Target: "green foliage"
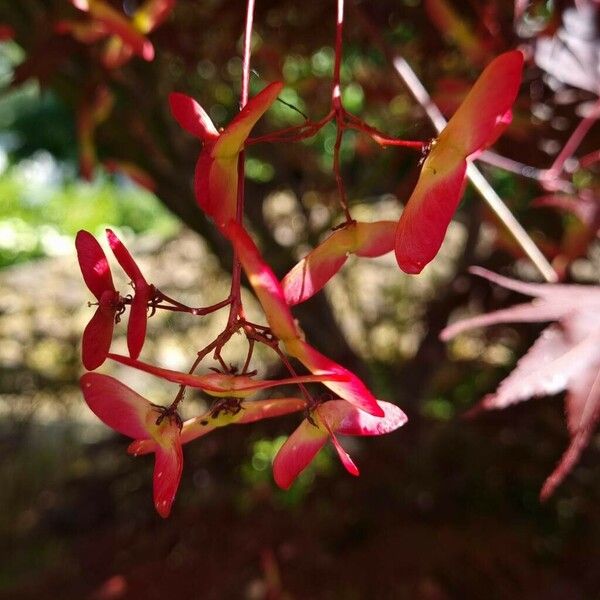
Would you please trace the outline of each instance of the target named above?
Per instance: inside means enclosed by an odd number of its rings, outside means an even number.
[[[136,233],[151,232],[164,236],[174,233],[178,227],[177,220],[169,214],[154,195],[127,182],[100,176],[92,184],[64,177],[61,172],[61,168],[47,155],[39,153],[34,159],[22,161],[0,175],[0,268],[39,257],[67,252],[72,246],[74,235],[81,228],[97,233],[106,225],[132,228]]]

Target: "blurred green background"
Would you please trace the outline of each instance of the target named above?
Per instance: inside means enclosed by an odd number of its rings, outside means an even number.
[[[544,505],[537,500],[540,487],[568,443],[561,398],[545,398],[466,421],[461,415],[497,385],[542,329],[536,325],[504,326],[463,336],[446,348],[436,337],[450,318],[505,306],[519,299],[464,274],[472,263],[531,277],[531,271],[470,189],[437,260],[418,278],[400,274],[391,256],[372,261],[352,260],[320,296],[296,313],[316,346],[361,373],[379,398],[398,403],[411,419],[399,432],[377,439],[348,439],[347,447],[361,468],[361,478],[350,478],[327,449],[287,494],[275,487],[270,462],[299,417],[223,429],[185,448],[185,471],[172,515],[166,522],[155,514],[151,500],[152,460],[127,456],[127,440],[102,425],[85,406],[79,391],[81,333],[92,313],[74,254],[73,237],[82,227],[102,239],[104,227],[114,227],[122,235],[149,279],[172,297],[200,306],[227,296],[229,249],[195,207],[191,184],[199,144],[180,131],[168,113],[166,95],[175,89],[196,95],[219,126],[235,113],[240,74],[239,45],[244,3],[179,1],[173,16],[152,37],[158,52],[154,64],[134,59],[115,74],[98,67],[97,48],[54,33],[48,23],[78,14],[66,1],[0,2],[0,21],[15,27],[16,40],[0,43],[0,504],[0,598],[122,599],[211,598],[374,598],[440,600],[459,598],[584,600],[600,597],[600,546],[598,438],[554,497]],[[455,3],[460,22],[473,33],[472,53],[450,32],[443,36],[421,1],[361,3],[386,45],[408,58],[447,114],[452,112],[488,57],[559,25],[562,6],[534,2],[520,21],[529,33],[515,37],[511,3]],[[247,160],[248,221],[279,276],[337,221],[335,185],[331,172],[335,127],[329,126],[303,144],[252,147]],[[327,110],[333,55],[333,3],[258,2],[255,28],[252,92],[278,77],[286,81],[283,100],[316,119]],[[389,63],[357,12],[349,8],[342,75],[345,107],[379,128],[410,139],[429,139],[434,135],[423,114],[391,74]],[[419,155],[377,147],[349,131],[342,148],[343,170],[354,215],[363,219],[396,218],[417,177]],[[578,90],[571,105],[553,103],[556,92],[536,67],[529,66],[512,128],[497,146],[499,152],[539,168],[547,167],[578,120],[575,108],[592,97]],[[116,98],[112,115],[96,129],[98,158],[115,157],[141,165],[157,181],[156,195],[98,166],[90,183],[78,176],[77,114],[90,86],[108,85]],[[223,315],[203,319],[160,313],[151,318],[144,358],[170,368],[187,369],[197,351],[221,330]],[[486,175],[540,244],[554,256],[573,218],[530,205],[542,193],[534,182],[489,167]],[[110,364],[101,367],[156,402],[169,402],[173,386]],[[598,283],[600,255],[595,241],[570,263],[569,278]],[[260,133],[302,122],[300,114],[278,102],[258,127]],[[261,374],[279,375],[277,362],[266,352],[260,352],[255,363]],[[199,412],[207,399],[196,393],[186,403],[184,416]],[[579,168],[580,188],[595,189],[597,173]],[[550,107],[560,126],[531,112],[534,103]],[[124,326],[120,325],[112,348],[125,351]],[[598,135],[594,129],[583,146],[587,153],[597,148]],[[246,294],[249,317],[261,319],[256,303]],[[231,348],[229,359],[240,362],[242,349]],[[127,279],[114,268],[119,286]]]

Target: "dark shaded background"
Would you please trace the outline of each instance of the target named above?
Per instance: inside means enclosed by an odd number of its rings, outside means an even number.
[[[121,229],[150,279],[171,292],[203,305],[226,295],[230,250],[196,207],[190,186],[199,145],[176,126],[167,109],[166,95],[175,89],[195,96],[221,126],[234,114],[240,75],[239,49],[245,6],[240,2],[179,0],[173,16],[151,36],[158,55],[152,64],[135,59],[118,71],[108,72],[99,67],[97,46],[87,47],[52,31],[55,20],[79,16],[67,1],[0,1],[0,21],[14,27],[17,41],[1,45],[0,145],[7,162],[0,176],[2,231],[0,286],[0,598],[231,598],[586,599],[599,597],[600,569],[598,440],[552,499],[542,506],[537,493],[568,443],[561,398],[546,398],[467,421],[460,416],[500,382],[539,333],[541,326],[498,327],[463,338],[446,349],[437,336],[452,316],[506,306],[520,299],[465,274],[472,263],[521,276],[536,275],[469,189],[440,256],[418,279],[400,274],[391,259],[350,264],[327,291],[295,311],[313,345],[362,374],[380,398],[398,403],[409,416],[409,424],[391,436],[347,443],[362,470],[360,479],[350,478],[327,452],[288,494],[275,488],[269,463],[278,444],[297,424],[295,417],[220,431],[185,448],[186,467],[172,516],[163,522],[151,504],[151,462],[125,455],[126,442],[92,419],[78,394],[79,338],[90,312],[69,241],[81,226],[99,233],[107,223]],[[484,64],[497,53],[556,30],[563,6],[533,3],[514,28],[512,4],[501,2],[456,2],[457,15],[473,34],[477,51],[470,54],[449,31],[440,32],[420,1],[360,3],[348,8],[343,74],[346,108],[394,135],[429,140],[434,131],[393,73],[379,43],[408,59],[445,112],[450,115]],[[281,276],[336,220],[336,191],[331,171],[332,125],[306,144],[253,146],[247,188],[248,221],[275,271]],[[333,2],[260,2],[256,14],[253,90],[282,77],[286,83],[285,99],[315,119],[325,113],[329,102],[334,14]],[[594,94],[557,85],[531,63],[526,70],[513,125],[495,147],[499,153],[541,169],[547,167],[579,120],[577,110]],[[417,179],[419,155],[381,148],[350,133],[343,148],[343,172],[354,209],[369,218],[395,217]],[[77,181],[76,114],[91,86],[107,84],[116,96],[115,109],[96,132],[97,155],[136,162],[155,178],[159,200],[100,170],[92,184]],[[486,167],[486,175],[550,257],[556,257],[573,218],[531,205],[542,192],[536,182]],[[193,326],[184,317],[152,318],[146,357],[170,365],[183,363],[218,330],[219,320]],[[600,265],[596,241],[567,268],[567,279],[598,283]],[[301,121],[301,116],[278,104],[256,128],[260,133]],[[166,401],[168,386],[129,374],[128,383]],[[597,172],[579,170],[586,189],[597,190]],[[587,136],[580,154],[598,149],[597,128]],[[276,376],[278,367],[264,354],[258,365]],[[557,103],[557,93],[571,93],[570,103]]]

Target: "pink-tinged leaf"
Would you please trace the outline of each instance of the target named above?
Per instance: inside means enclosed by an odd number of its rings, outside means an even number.
[[[378,417],[384,416],[384,412],[373,395],[359,378],[348,370],[320,353],[307,343],[299,339],[285,341],[285,346],[288,353],[297,359],[311,372],[318,375],[329,374],[337,374],[348,378],[348,382],[323,381],[324,384],[338,396],[360,409]]]
[[[394,249],[394,238],[396,226],[396,222],[390,221],[382,221],[373,223],[352,223],[335,231],[325,240],[298,263],[283,279],[281,283],[287,301],[291,306],[305,301],[319,291],[342,267],[350,253],[365,257],[374,257],[382,255]]]
[[[486,146],[497,137],[497,125],[506,124],[507,116],[517,96],[521,82],[523,63],[523,54],[519,51],[509,51],[495,58],[484,70],[457,111],[452,117],[438,139],[438,145],[453,147],[458,156],[463,159]]]
[[[106,229],[106,233],[109,244],[118,262],[123,269],[137,288],[138,282],[142,282],[147,284],[145,279],[136,263],[127,249],[111,229]]]
[[[522,282],[504,277],[478,267],[472,267],[470,271],[508,289],[527,295],[537,296],[532,302],[520,304],[504,309],[462,320],[447,327],[440,333],[440,339],[446,341],[467,330],[499,323],[514,322],[540,322],[561,319],[573,314],[579,310],[600,308],[600,290],[595,286],[547,284],[534,284]],[[573,299],[578,299],[575,305]],[[572,325],[576,322],[571,320]]]
[[[500,384],[496,393],[485,398],[482,404],[486,408],[494,408],[499,409],[518,402],[534,397],[558,393],[566,388],[571,376],[571,366],[576,371],[582,366],[575,364],[570,364],[570,357],[571,345],[567,339],[562,328],[557,325],[551,325],[544,331],[525,355],[520,359],[515,368]],[[562,367],[566,367],[570,370],[566,371]]]
[[[417,184],[402,213],[396,230],[395,247],[396,259],[401,269],[408,274],[418,274],[436,255],[444,239],[446,231],[460,201],[467,164],[465,160],[457,157],[455,149],[437,143],[425,161]]]
[[[240,424],[245,424],[252,423],[267,418],[274,418],[296,412],[305,408],[307,403],[302,399],[298,398],[273,398],[266,400],[256,400],[243,403],[241,413],[238,413],[239,417],[236,422]]]
[[[587,397],[580,427],[572,437],[570,444],[553,473],[548,477],[544,484],[540,494],[540,499],[543,501],[549,498],[571,470],[577,462],[582,452],[588,444],[594,431],[600,420],[600,370],[596,373],[596,377]]]
[[[200,104],[196,102],[193,98],[181,93],[174,92],[169,95],[169,103],[172,115],[184,130],[206,142],[218,138],[219,134],[211,120]]]
[[[153,290],[142,281],[136,288],[131,306],[128,323],[127,334],[127,342],[130,355],[133,359],[137,359],[140,354],[145,341],[148,315],[147,316],[148,303],[151,299]]]
[[[269,266],[265,263],[256,246],[246,231],[238,223],[230,222],[225,229],[225,233],[232,243],[248,279],[254,290],[264,311],[268,322],[273,332],[280,340],[284,341],[298,338],[299,333],[279,282]]]
[[[193,375],[159,367],[121,355],[109,354],[109,358],[116,361],[163,378],[175,383],[201,389],[208,394],[219,397],[226,397],[230,396],[243,398],[251,395],[261,390],[283,385],[291,385],[301,383],[336,381],[346,381],[350,378],[343,373],[333,372],[325,372],[314,375],[306,375],[276,380],[255,380],[249,376],[239,375],[229,375],[218,373],[211,373],[203,375]]]
[[[596,403],[600,404],[600,386],[598,380],[600,369],[600,356],[598,356],[598,363],[593,363],[578,377],[574,379],[569,387],[569,392],[565,400],[565,405],[568,428],[571,436],[575,436],[582,428],[590,427],[589,420],[592,414],[590,408]]]
[[[485,408],[500,408],[536,396],[553,394],[566,389],[568,393],[566,401],[567,422],[571,437],[571,443],[555,470],[546,481],[541,492],[541,500],[547,499],[573,467],[587,444],[600,418],[600,286],[537,284],[527,284],[499,276],[477,267],[473,272],[505,287],[535,297],[531,302],[457,323],[443,332],[445,339],[469,327],[516,320],[527,321],[556,320],[560,321],[546,329],[511,373],[500,385],[496,393],[485,398],[479,406]]]
[[[84,230],[80,230],[77,234],[75,243],[76,247],[78,260],[84,280],[88,288],[99,302],[105,291],[109,290],[114,292],[115,290],[110,270],[106,256],[97,240],[88,232]]]
[[[157,512],[164,518],[168,517],[180,482],[183,465],[182,449],[178,425],[173,421],[164,420],[161,425],[157,443],[153,483],[154,501]]]
[[[555,297],[558,295],[573,299],[573,294],[583,295],[587,296],[591,292],[593,292],[593,287],[569,284],[529,283],[509,278],[495,273],[484,268],[475,266],[469,268],[469,272],[510,290],[526,295],[534,297]],[[593,293],[600,302],[600,294],[597,292]]]
[[[404,412],[397,406],[387,402],[377,401],[377,403],[384,413],[382,417],[377,417],[369,414],[342,400],[333,400],[320,405],[317,409],[319,416],[325,419],[334,431],[342,435],[367,436],[375,436],[389,433],[399,428],[407,422],[407,418]]]
[[[276,484],[283,489],[288,489],[300,473],[306,469],[315,456],[324,446],[329,436],[327,431],[313,425],[306,418],[289,437],[280,449],[273,462],[273,473]]]
[[[115,321],[116,308],[100,305],[96,310],[92,318],[89,322],[84,331],[82,339],[82,361],[85,368],[90,371],[94,370],[103,364],[107,357],[110,349]]]
[[[218,160],[225,158],[235,158],[237,162],[237,156],[243,148],[245,142],[255,124],[268,109],[275,100],[283,88],[283,82],[275,82],[268,85],[259,93],[255,96],[249,99],[245,106],[234,118],[221,134],[212,151],[212,156]]]
[[[147,34],[154,30],[164,21],[175,6],[175,0],[147,0],[134,14],[132,18],[133,25],[143,34]]]
[[[441,340],[446,341],[465,331],[472,329],[500,323],[535,322],[551,321],[561,318],[569,308],[559,304],[555,304],[538,300],[532,302],[515,305],[509,308],[496,311],[480,315],[467,319],[459,321],[445,328],[440,335]]]
[[[206,145],[197,162],[195,174],[195,193],[198,203],[208,216],[212,217],[220,228],[226,226],[229,221],[235,218],[238,192],[238,159],[248,135],[258,120],[275,100],[283,87],[282,83],[277,82],[269,85],[256,96],[250,99],[246,105],[235,117],[214,142]],[[180,108],[181,124],[190,132],[191,122],[197,108],[188,106]],[[195,135],[200,134],[196,128]]]
[[[152,410],[150,403],[144,398],[112,377],[95,373],[87,373],[81,377],[80,384],[86,402],[95,415],[107,425],[118,432],[135,439],[141,439],[149,437],[147,422],[148,415]]]
[[[297,398],[277,398],[266,400],[260,400],[243,403],[240,411],[236,413],[222,411],[215,417],[209,411],[203,415],[196,417],[184,422],[181,432],[181,445],[203,436],[218,428],[233,424],[239,425],[253,423],[262,419],[273,418],[296,412],[305,408],[306,404],[304,400]],[[156,451],[156,442],[150,438],[132,442],[127,449],[129,453],[137,456]]]

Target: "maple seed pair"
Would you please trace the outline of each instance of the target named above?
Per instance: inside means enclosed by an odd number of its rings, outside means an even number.
[[[131,59],[134,54],[148,61],[152,61],[154,57],[154,48],[151,42],[145,36],[159,26],[168,16],[175,4],[175,0],[148,0],[134,12],[131,19],[102,0],[70,0],[73,6],[89,15],[89,19],[84,21],[60,21],[56,27],[57,32],[69,34],[82,43],[91,44],[103,39],[107,38],[102,54],[102,62],[107,69],[115,69],[122,66]]]
[[[76,237],[76,247],[78,260],[85,283],[97,300],[98,308],[84,331],[82,343],[82,360],[86,369],[93,370],[103,364],[109,353],[114,328],[129,301],[120,295],[115,288],[107,259],[100,245],[88,231],[80,230]],[[143,346],[146,332],[148,303],[152,301],[155,295],[155,288],[146,281],[139,268],[128,251],[112,230],[106,229],[109,244],[119,264],[131,279],[134,291],[128,325],[127,336],[128,349],[131,356],[137,359]]]
[[[282,281],[285,298],[292,305],[300,303],[312,297],[336,274],[346,261],[349,254],[365,257],[378,257],[394,249],[399,267],[408,274],[418,274],[436,255],[444,239],[447,228],[458,205],[464,189],[467,160],[494,143],[511,121],[511,110],[520,86],[523,56],[519,51],[512,51],[499,56],[486,67],[461,105],[435,141],[423,163],[419,179],[398,222],[384,221],[370,223],[350,222],[337,229],[295,266],[291,270]],[[384,140],[378,138],[379,143],[386,145]]]

